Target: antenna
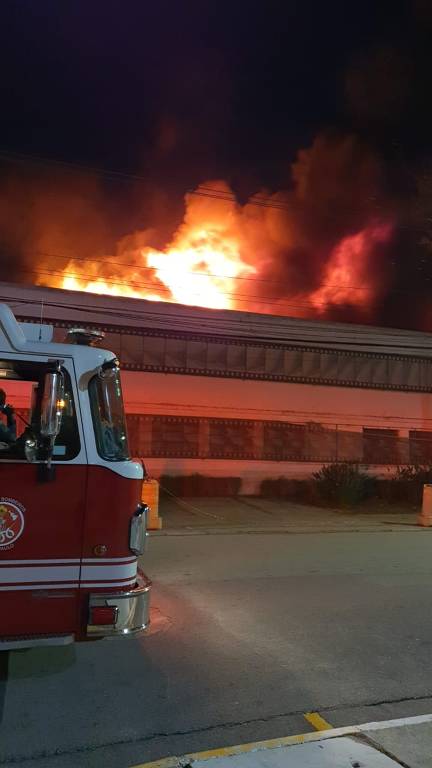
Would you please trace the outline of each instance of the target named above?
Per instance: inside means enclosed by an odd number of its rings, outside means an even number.
[[[43,319],[44,305],[44,301],[42,298],[41,303],[40,320],[39,337],[39,341],[42,341],[42,329]]]

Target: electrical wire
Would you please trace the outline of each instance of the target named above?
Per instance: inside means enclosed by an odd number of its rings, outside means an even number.
[[[238,206],[238,202],[234,195],[229,195],[225,193],[218,194],[216,189],[212,192],[208,191],[200,191],[204,188],[200,187],[195,190],[188,190],[187,194],[190,195],[205,197],[213,199],[232,202]],[[290,208],[288,204],[274,202],[270,197],[266,200],[253,195],[248,201],[246,205],[252,205],[260,207],[271,208],[276,210],[289,211]]]
[[[44,251],[31,251],[36,255],[52,259],[59,259],[71,262],[93,263],[114,266],[118,268],[129,267],[136,270],[143,271],[148,271],[154,274],[158,268],[146,266],[141,266],[131,262],[119,261],[114,262],[104,259],[98,259],[94,257],[88,257],[70,256]],[[207,272],[195,272],[191,270],[184,270],[183,273],[201,277],[210,277],[219,279],[240,280],[253,283],[268,283],[280,286],[280,280],[273,280],[269,278],[259,278],[239,275],[233,276],[219,273]],[[320,283],[319,288],[326,287],[341,291],[341,289],[363,291],[365,290],[365,286],[352,285],[342,284]],[[418,292],[402,290],[403,289],[393,289],[390,294],[394,293],[406,295],[424,295]],[[92,278],[103,280],[103,276]],[[432,278],[424,278],[430,281]]]
[[[44,267],[33,269],[21,267],[23,268],[14,268],[16,272],[35,275],[50,275],[59,278],[71,278],[79,282],[100,283],[134,289],[152,291],[156,294],[167,294],[169,298],[168,303],[178,303],[173,294],[172,290],[165,286],[160,286],[156,284],[127,280],[123,278],[114,279],[98,275],[93,275],[85,273],[68,272],[64,270],[49,269]],[[285,309],[315,310],[319,307],[330,308],[352,306],[353,302],[348,299],[337,301],[330,299],[326,301],[309,301],[305,298],[301,301],[294,301],[288,297],[267,296],[259,294],[244,294],[226,291],[218,291],[219,295],[244,304],[270,306]],[[336,291],[351,290],[368,291],[366,287],[331,286],[327,284],[322,284],[315,291],[320,291],[322,287],[331,287]],[[188,291],[188,295],[200,298],[204,295],[199,291]],[[423,296],[423,294],[400,291],[404,295]],[[176,287],[183,289],[188,287],[184,284]],[[84,291],[83,288],[76,287],[76,291]],[[141,298],[134,296],[129,296],[129,298]],[[162,297],[160,301],[166,301]]]
[[[230,342],[236,341],[283,345],[291,344],[297,346],[313,345],[319,350],[324,346],[328,349],[354,349],[359,348],[363,351],[376,351],[385,350],[386,355],[390,353],[402,354],[432,352],[432,344],[413,343],[413,336],[428,339],[431,335],[421,332],[402,331],[402,336],[407,338],[405,343],[393,343],[394,338],[400,339],[401,332],[389,330],[390,340],[371,341],[371,329],[367,327],[354,326],[354,330],[338,329],[337,324],[324,326],[320,323],[288,318],[290,323],[302,324],[297,336],[292,334],[292,328],[282,327],[283,335],[264,335],[261,329],[261,314],[257,326],[262,332],[258,333],[248,326],[247,332],[237,324],[228,318],[222,318],[219,310],[215,327],[215,316],[204,315],[200,309],[195,325],[192,318],[170,313],[164,309],[162,317],[151,311],[127,312],[115,309],[110,310],[105,306],[99,309],[81,304],[62,304],[44,299],[44,307],[64,310],[68,309],[96,316],[95,325],[107,324],[112,317],[114,323],[123,320],[145,323],[144,327],[156,331],[161,330],[165,332],[169,330],[201,336],[205,334]],[[24,305],[33,304],[40,307],[40,300],[25,299],[20,303]],[[10,296],[5,295],[0,299],[10,303]],[[352,335],[365,337],[357,342]],[[102,299],[110,301],[112,297],[97,297]],[[329,340],[329,332],[340,337],[335,339],[333,334]],[[274,331],[272,324],[268,323],[269,328]],[[105,320],[100,320],[101,314]],[[223,329],[224,324],[229,327]],[[51,288],[50,291],[59,291]],[[272,318],[273,321],[280,318]]]
[[[54,270],[46,268],[32,269],[24,268],[15,268],[15,272],[37,275],[45,274],[54,276],[57,278],[74,278],[77,282],[84,281],[96,283],[101,282],[108,285],[119,286],[126,288],[134,288],[152,290],[157,294],[162,292],[168,294],[174,299],[169,303],[176,303],[171,290],[168,288],[149,283],[143,283],[135,281],[126,281],[120,278],[116,280],[96,275],[91,275],[83,273],[79,274],[58,270]],[[274,301],[274,297],[263,297],[254,294],[250,295],[233,293],[220,291],[219,295],[228,297],[235,300],[236,302],[302,309],[315,309],[320,306],[324,307],[333,306],[346,306],[347,302],[309,302],[306,300],[302,303],[297,302],[295,303],[284,300]],[[202,293],[198,292],[189,292],[190,296],[202,297]],[[184,289],[187,286],[177,286]]]
[[[84,165],[67,161],[43,157],[37,155],[27,154],[5,150],[0,150],[0,158],[7,161],[16,162],[26,162],[41,165],[60,167],[69,170],[77,172],[85,172],[107,177],[126,180],[140,181],[148,184],[148,179],[140,175],[132,174],[127,172]]]
[[[148,177],[137,174],[133,174],[129,172],[90,166],[77,163],[7,150],[2,149],[0,153],[0,159],[11,162],[26,162],[41,165],[60,167],[70,171],[90,173],[117,180],[141,182],[145,184],[149,183]],[[197,195],[239,204],[234,194],[200,184],[196,190],[187,190],[185,195]],[[289,204],[274,199],[274,194],[281,194],[281,192],[271,194],[253,193],[246,204],[284,210],[290,210]],[[368,200],[375,200],[369,196]]]
[[[0,150],[0,158],[7,160],[34,162],[40,164],[59,166],[74,170],[84,171],[112,177],[147,182],[146,177],[126,172],[89,166],[6,150]],[[324,302],[288,303],[283,299],[273,301],[278,297],[256,296],[245,296],[243,301],[242,296],[227,292],[221,294],[235,298],[243,303],[253,300],[260,304],[268,304],[280,307],[281,305],[293,308],[302,308],[322,306],[345,306],[348,302]],[[196,190],[188,190],[187,194],[198,195],[238,203],[233,193],[225,191],[204,185],[200,185]],[[288,210],[288,203],[276,200],[270,195],[266,196],[262,193],[257,193],[251,196],[248,204],[273,208],[281,210]],[[187,274],[234,280],[244,280],[252,282],[265,282],[279,285],[279,281],[262,278],[254,278],[240,275],[236,276],[220,275],[216,273],[206,272],[197,273],[188,271]],[[39,252],[49,258],[59,258],[67,260],[109,264],[115,266],[119,265],[106,260],[88,259],[75,256],[70,257],[57,254],[46,254]],[[318,288],[326,287],[336,290],[343,290],[364,291],[365,287],[349,285],[334,285],[327,283],[322,283]],[[120,265],[140,270],[148,270],[154,272],[154,268],[124,262]],[[393,289],[391,293],[402,295],[423,295],[418,292]],[[158,291],[166,292],[173,295],[169,289],[158,288]],[[91,276],[92,281],[103,278]],[[127,286],[133,284],[122,281],[123,285]],[[37,274],[34,270],[25,270],[30,273]],[[115,281],[103,280],[109,284]],[[142,284],[142,287],[155,287]],[[192,295],[200,296],[199,292]],[[78,279],[80,276],[72,275]]]
[[[170,496],[176,501],[178,505],[183,507],[189,511],[196,515],[200,515],[214,519],[221,520],[221,517],[207,511],[202,510],[195,506],[185,501],[176,495],[164,486],[159,483],[159,486],[162,491],[166,493]]]
[[[382,427],[382,421],[401,422],[396,426],[401,429],[408,427],[413,421],[430,422],[432,427],[432,417],[425,417],[416,415],[402,416],[391,414],[382,415],[366,413],[354,413],[345,411],[341,413],[322,411],[303,411],[286,409],[252,408],[247,408],[235,406],[235,413],[242,413],[241,421],[257,421],[267,424],[271,424],[275,422],[283,424],[302,424],[314,417],[328,420],[322,424],[329,426],[334,425],[353,428],[365,426],[357,422],[341,421],[340,418],[365,419],[370,420],[379,419]],[[215,405],[205,406],[194,403],[189,405],[168,402],[142,401],[136,402],[128,399],[127,403],[128,407],[139,408],[137,407],[152,408],[158,407],[172,409],[181,407],[194,408],[199,407],[201,411],[209,410],[212,414],[204,413],[198,415],[186,413],[153,413],[149,412],[141,413],[134,411],[127,413],[131,416],[143,416],[150,417],[154,415],[170,418],[186,418],[230,419],[234,418],[226,414],[214,415],[218,410],[227,411],[229,407]],[[289,421],[282,421],[276,417],[281,415],[288,417]],[[267,414],[266,419],[258,418],[262,414]],[[298,421],[301,416],[302,421]]]

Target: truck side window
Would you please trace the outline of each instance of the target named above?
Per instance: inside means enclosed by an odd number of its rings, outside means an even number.
[[[103,378],[94,375],[89,384],[89,396],[97,449],[100,456],[108,461],[123,461],[129,459],[129,453],[127,433],[119,371],[115,371],[109,377]]]
[[[39,422],[40,402],[46,366],[40,363],[32,363],[28,361],[0,360],[0,460],[21,460],[25,457],[24,446],[26,438],[32,431],[37,433],[37,426]],[[56,438],[53,454],[53,461],[68,461],[77,456],[80,450],[80,441],[71,383],[68,373],[64,370],[65,384],[64,406],[60,433]]]

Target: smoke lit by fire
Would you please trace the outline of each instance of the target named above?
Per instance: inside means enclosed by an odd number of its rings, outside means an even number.
[[[292,180],[286,192],[272,193],[262,189],[244,205],[240,205],[226,181],[208,181],[186,196],[183,222],[162,248],[154,230],[144,229],[122,238],[114,248],[106,246],[107,237],[98,239],[96,229],[107,229],[102,206],[96,205],[92,214],[88,209],[89,192],[82,196],[79,206],[62,199],[55,209],[52,192],[46,205],[40,193],[37,199],[40,215],[27,239],[38,256],[32,258],[38,284],[68,289],[209,307],[303,316],[329,315],[337,308],[346,309],[345,315],[372,320],[387,287],[383,268],[384,252],[392,237],[394,215],[380,200],[381,171],[379,161],[353,138],[335,140],[319,136],[308,150],[302,150],[292,168]]]
[[[392,229],[389,224],[372,224],[356,234],[345,238],[332,251],[324,272],[324,280],[320,288],[311,294],[310,300],[318,309],[333,304],[347,305],[363,307],[371,307],[375,301],[378,287],[371,277],[371,260],[376,245],[387,242],[390,238]]]
[[[207,199],[190,195],[187,199],[187,212],[185,221],[165,250],[156,250],[149,247],[134,248],[120,243],[115,262],[112,258],[99,262],[71,260],[64,269],[64,274],[50,283],[62,288],[111,295],[125,296],[214,308],[243,309],[276,313],[287,311],[291,314],[306,315],[314,311],[319,312],[332,305],[345,305],[362,308],[367,312],[372,308],[378,291],[371,262],[376,245],[387,242],[391,235],[391,226],[387,223],[371,223],[358,232],[343,238],[330,252],[318,281],[318,288],[308,293],[289,291],[288,307],[286,296],[280,296],[280,287],[261,277],[266,267],[265,243],[268,242],[268,259],[273,255],[272,224],[277,230],[278,218],[284,218],[279,209],[257,212],[251,203],[243,210],[233,202],[213,198]],[[255,240],[259,227],[264,231],[258,232],[261,248],[257,250]],[[212,188],[221,190],[222,185],[213,184]]]

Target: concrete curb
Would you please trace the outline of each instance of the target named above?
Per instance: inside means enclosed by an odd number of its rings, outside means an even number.
[[[394,728],[400,728],[428,723],[432,723],[432,714],[416,716],[385,721],[373,722],[339,728],[332,728],[275,739],[253,742],[179,756],[173,756],[154,761],[133,766],[133,768],[185,768],[196,762],[204,762],[217,758],[226,758],[280,748],[352,736],[365,736],[369,733]],[[317,727],[326,723],[317,713],[310,713],[309,722]],[[320,719],[314,724],[312,718],[316,716]]]

